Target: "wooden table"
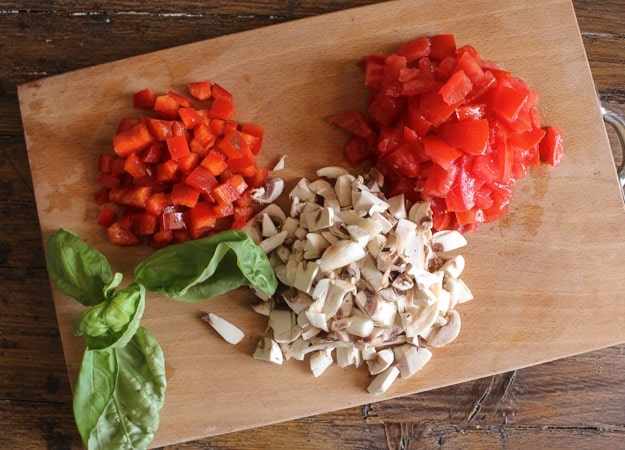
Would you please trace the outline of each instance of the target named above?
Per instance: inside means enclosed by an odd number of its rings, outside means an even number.
[[[16,85],[36,79],[181,44],[355,6],[378,3],[374,1],[215,1],[210,3],[176,0],[164,3],[153,1],[139,3],[120,1],[82,5],[62,0],[51,6],[41,1],[4,1],[0,6],[0,152],[0,449],[48,448],[52,449],[79,448],[81,443],[72,418],[70,389],[46,270],[27,154],[19,111]],[[420,394],[174,446],[178,448],[469,448],[511,447],[516,448],[625,448],[625,344],[599,351]],[[619,113],[625,115],[625,1],[575,0],[574,4],[593,75],[603,104]]]

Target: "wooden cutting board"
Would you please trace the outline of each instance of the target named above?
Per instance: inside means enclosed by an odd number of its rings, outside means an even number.
[[[36,81],[19,87],[19,96],[43,239],[62,226],[76,232],[108,257],[114,270],[130,276],[135,265],[151,251],[146,248],[116,248],[107,243],[104,231],[95,224],[98,210],[93,201],[98,153],[111,151],[111,140],[120,117],[138,115],[131,107],[131,93],[149,86],[161,93],[169,89],[184,91],[187,82],[208,79],[220,83],[235,94],[238,120],[262,123],[268,132],[261,160],[270,165],[286,153],[287,169],[279,174],[290,184],[323,165],[343,164],[339,150],[346,136],[326,123],[329,113],[365,104],[365,91],[356,61],[367,53],[387,52],[408,38],[439,33],[455,33],[458,44],[474,44],[486,59],[497,61],[540,93],[543,122],[563,127],[567,154],[560,168],[540,167],[520,183],[509,216],[468,236],[466,280],[477,299],[459,308],[464,323],[460,338],[451,345],[435,351],[431,363],[414,378],[399,381],[384,395],[374,397],[365,392],[369,378],[364,368],[330,369],[319,378],[312,377],[305,363],[290,360],[280,367],[255,360],[250,356],[267,323],[248,306],[253,296],[244,289],[211,301],[188,305],[150,295],[143,323],[164,347],[169,386],[160,428],[152,445],[159,446],[330,411],[457,383],[625,342],[625,276],[625,215],[610,149],[572,5],[564,0],[536,2],[532,0],[480,1],[404,0],[353,9],[191,44]],[[83,347],[83,339],[72,336],[70,326],[83,307],[52,288],[70,379],[75,380]],[[243,342],[234,347],[221,340],[198,317],[209,310],[234,322],[247,333]]]

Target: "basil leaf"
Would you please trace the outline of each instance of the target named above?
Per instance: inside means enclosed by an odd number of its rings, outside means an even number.
[[[105,300],[107,287],[113,280],[110,266],[104,255],[90,246],[75,234],[61,228],[49,238],[47,248],[47,268],[52,280],[63,293],[74,298],[85,306],[93,306]]]
[[[148,291],[159,292],[173,299],[193,302],[213,297],[247,284],[271,297],[277,288],[277,282],[273,268],[263,250],[255,244],[247,233],[235,230],[227,230],[210,237],[168,246],[155,252],[135,268],[134,279],[146,287]]]
[[[110,300],[98,304],[83,313],[73,324],[73,331],[75,335],[84,336],[88,348],[94,350],[100,350],[110,347],[123,347],[128,343],[139,327],[145,308],[145,288],[137,283],[133,283],[127,288],[117,291]]]
[[[163,351],[154,337],[141,326],[135,335],[125,347],[115,348],[110,347],[105,350],[85,350],[74,392],[73,405],[76,424],[83,440],[89,449],[136,448],[147,448],[152,440],[159,424],[159,411],[163,406],[166,387],[166,377]]]

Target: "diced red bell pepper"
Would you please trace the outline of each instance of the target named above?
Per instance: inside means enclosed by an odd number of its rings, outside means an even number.
[[[115,151],[119,156],[124,157],[128,156],[131,153],[137,152],[148,146],[154,139],[147,127],[142,123],[138,123],[131,128],[117,133],[113,138],[113,147]]]
[[[153,110],[157,113],[159,117],[167,119],[178,119],[178,110],[180,106],[174,98],[166,94],[157,96],[155,102]]]
[[[147,167],[145,163],[139,156],[137,153],[132,153],[124,160],[124,170],[134,178],[139,178],[143,177],[147,175]]]
[[[353,135],[348,140],[344,147],[343,151],[343,155],[348,162],[352,165],[357,165],[363,162],[372,156],[372,153],[369,145],[367,141],[359,136]]]
[[[173,185],[172,190],[170,196],[171,201],[174,206],[176,205],[185,206],[189,208],[194,207],[197,203],[199,199],[200,192],[188,185],[181,183],[177,183]]]
[[[184,219],[184,214],[178,207],[174,206],[167,206],[163,212],[160,216],[160,230],[170,230],[170,231],[182,229],[186,229],[187,225]]]
[[[250,220],[254,213],[254,209],[250,206],[240,207],[234,207],[233,220],[231,227],[233,229],[242,229],[246,224]]]
[[[213,176],[219,176],[222,172],[228,168],[228,164],[224,155],[216,150],[211,150],[201,162],[200,165],[206,168],[210,171]]]
[[[121,227],[116,221],[107,228],[107,236],[110,242],[115,245],[124,246],[129,246],[136,245],[140,243],[140,239],[129,230]]]
[[[155,216],[159,216],[162,214],[166,207],[171,206],[171,202],[169,194],[162,192],[152,194],[147,200],[146,203],[146,212],[150,214]]]
[[[245,134],[253,137],[254,139],[249,142],[251,152],[255,155],[259,154],[261,149],[265,133],[265,129],[262,125],[251,123],[243,123],[241,127],[241,132]]]
[[[177,181],[178,177],[178,164],[174,159],[169,159],[161,163],[157,164],[154,169],[154,175],[157,182],[162,183],[169,183]]]
[[[506,83],[500,81],[494,87],[490,97],[490,106],[497,116],[505,122],[510,124],[515,121],[524,105],[528,99],[528,95],[526,91],[513,87]]]
[[[204,101],[210,99],[211,95],[211,85],[210,81],[203,81],[199,82],[191,82],[187,85],[190,95],[199,100]]]
[[[190,154],[189,146],[187,140],[184,136],[174,136],[166,139],[167,148],[171,159],[176,161]]]
[[[172,127],[174,122],[171,120],[154,118],[150,117],[146,117],[145,120],[148,127],[153,136],[159,141],[164,141],[169,138],[174,136]]]
[[[219,219],[231,216],[234,214],[234,204],[232,203],[226,203],[222,204],[220,203],[216,203],[218,204],[214,204],[213,209],[215,216]]]
[[[200,120],[200,116],[197,113],[197,109],[190,107],[181,107],[178,112],[180,119],[187,129],[193,129]]]
[[[415,61],[419,59],[430,55],[431,47],[431,43],[430,39],[426,38],[418,38],[407,42],[401,45],[396,49],[394,53],[401,56],[405,57],[408,65]]]
[[[191,231],[195,238],[198,237],[209,229],[215,227],[217,221],[217,217],[214,210],[213,205],[207,202],[199,202],[194,207],[189,210],[189,219]]]
[[[155,104],[156,96],[153,90],[148,88],[135,92],[132,96],[133,107],[138,109],[145,108],[153,108],[154,104]]]
[[[261,187],[265,185],[268,179],[268,174],[269,170],[265,167],[259,167],[256,171],[252,176],[246,177],[246,181],[249,187],[253,189]]]
[[[151,188],[148,186],[120,186],[110,190],[109,195],[109,199],[116,204],[120,205],[136,207],[145,209],[147,200],[151,194]]]
[[[116,218],[116,212],[113,208],[109,207],[104,207],[100,212],[97,220],[97,224],[103,227],[107,228],[115,222]]]
[[[216,186],[211,192],[218,204],[231,204],[239,198],[240,194],[235,186],[227,181]]]
[[[199,165],[186,177],[185,182],[187,185],[198,191],[202,193],[210,194],[212,190],[218,183],[218,181],[209,169]]]
[[[192,101],[187,97],[174,91],[169,90],[171,91],[168,91],[167,95],[175,100],[179,107],[180,108],[189,108],[193,106]]]

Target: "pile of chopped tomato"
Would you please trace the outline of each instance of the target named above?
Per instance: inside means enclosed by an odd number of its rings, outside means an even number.
[[[205,81],[188,83],[189,96],[170,91],[158,96],[149,87],[132,95],[133,107],[145,110],[140,118],[123,118],[113,139],[114,154],[105,153],[99,156],[98,180],[102,187],[95,194],[96,203],[103,206],[98,218],[98,224],[106,228],[110,242],[117,245],[136,245],[143,241],[156,248],[172,243],[198,238],[218,230],[242,228],[254,212],[251,190],[263,186],[267,181],[268,169],[257,165],[256,156],[260,152],[265,130],[260,125],[233,121],[234,107],[232,94],[216,83]]]
[[[541,160],[554,166],[560,163],[563,155],[562,132],[557,126],[542,127],[537,107],[539,96],[525,82],[494,64],[483,60],[477,50],[469,45],[457,48],[454,35],[444,34],[412,40],[400,46],[390,55],[375,54],[367,56],[360,62],[364,75],[364,81],[370,92],[367,112],[353,110],[337,113],[328,120],[351,134],[344,148],[344,157],[353,165],[371,161],[384,175],[389,195],[404,194],[408,202],[431,201],[435,229],[456,229],[463,232],[477,228],[480,223],[495,221],[507,213],[517,180],[527,175],[531,167],[540,165]]]

